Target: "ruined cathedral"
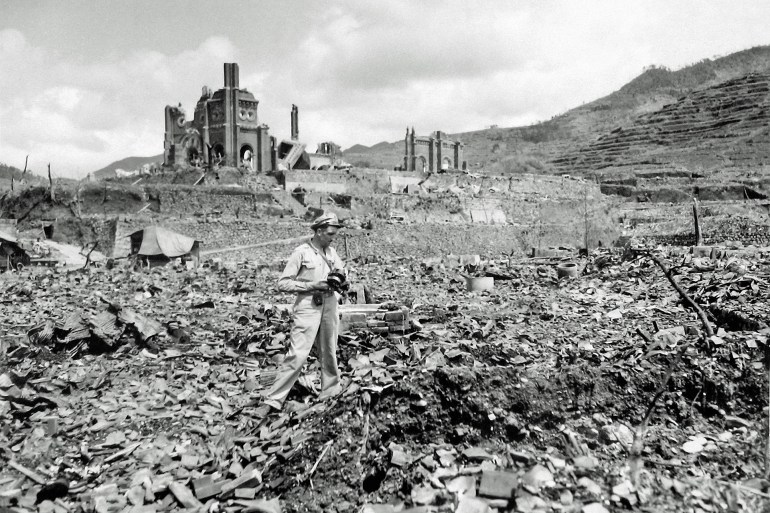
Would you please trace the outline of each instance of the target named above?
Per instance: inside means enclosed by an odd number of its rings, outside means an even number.
[[[192,118],[188,120],[184,111],[180,106],[166,106],[165,114],[164,164],[169,165],[199,163],[205,165],[214,163],[236,167],[246,163],[255,171],[270,171],[276,168],[276,140],[269,135],[269,126],[259,123],[258,110],[259,102],[252,93],[239,87],[239,68],[237,63],[224,63],[224,87],[214,92],[204,86]]]
[[[449,140],[446,133],[439,131],[434,132],[428,137],[415,135],[414,126],[411,131],[407,128],[404,140],[404,159],[402,169],[407,171],[430,172],[439,172],[454,169],[466,169],[467,165],[463,159],[464,144],[459,141]]]
[[[291,139],[279,141],[269,134],[269,127],[263,123],[259,123],[258,110],[259,101],[248,90],[239,88],[239,68],[237,63],[224,63],[224,88],[213,92],[205,85],[195,108],[193,118],[189,121],[181,105],[165,107],[164,165],[224,166],[237,167],[256,172],[266,172],[296,169],[317,169],[334,168],[343,163],[339,146],[331,142],[320,143],[316,154],[305,151],[306,145],[299,141],[299,117],[297,105],[292,105],[291,116]]]

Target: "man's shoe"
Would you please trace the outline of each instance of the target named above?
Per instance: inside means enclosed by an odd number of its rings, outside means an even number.
[[[275,400],[269,399],[267,399],[263,401],[263,405],[267,406],[271,409],[277,411],[281,411],[283,405],[279,402]]]
[[[322,401],[332,398],[340,394],[342,390],[341,386],[336,386],[323,391],[318,397],[319,400]]]

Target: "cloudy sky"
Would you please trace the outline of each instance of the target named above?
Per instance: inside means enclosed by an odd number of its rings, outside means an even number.
[[[408,124],[424,135],[438,128],[449,133],[476,130],[492,124],[518,126],[543,120],[614,91],[654,63],[674,69],[702,60],[769,43],[770,1],[687,0],[631,1],[611,0],[453,1],[377,0],[321,1],[71,0],[3,0],[0,29],[0,162],[22,167],[28,153],[32,170],[42,173],[49,161],[56,176],[80,177],[123,157],[156,155],[163,152],[163,106],[181,102],[190,114],[204,84],[218,90],[222,85],[223,61],[240,63],[240,84],[260,99],[259,116],[277,138],[288,138],[291,103],[300,108],[300,138],[312,150],[317,142],[331,140],[346,146],[399,140]]]

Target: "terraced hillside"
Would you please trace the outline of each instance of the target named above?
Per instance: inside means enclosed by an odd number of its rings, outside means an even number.
[[[557,170],[570,171],[602,170],[606,168],[638,170],[652,167],[674,169],[683,168],[693,172],[732,168],[743,171],[760,168],[770,164],[770,74],[752,74],[693,92],[658,110],[638,117],[628,127],[618,127],[578,150],[553,159],[552,163]]]
[[[689,98],[694,103],[707,98],[709,90],[715,89],[713,103],[701,107],[725,122],[729,112],[732,116],[753,115],[749,108],[752,100],[766,100],[761,91],[753,89],[749,82],[766,80],[761,76],[770,73],[770,45],[737,52],[717,59],[707,59],[675,71],[653,66],[615,92],[540,123],[524,127],[494,128],[449,135],[466,143],[465,159],[471,169],[482,169],[496,173],[562,173],[578,160],[579,151],[595,144],[611,144],[611,140],[637,125],[639,117],[646,119],[673,108],[683,99]],[[767,136],[757,133],[752,137],[734,139],[735,144],[746,144],[746,148],[737,147],[717,158],[707,145],[698,152],[686,151],[668,163],[661,154],[652,164],[665,169],[679,166],[694,169],[727,163],[737,165],[743,152],[749,155],[746,165],[755,165],[757,159],[751,155]],[[344,153],[348,162],[366,162],[369,166],[389,168],[400,164],[403,153],[403,141],[399,140],[388,145],[380,143],[370,148],[357,145]],[[618,155],[623,153],[623,144],[606,148],[599,160],[586,158],[583,168],[599,166],[603,169],[614,162],[612,150]],[[672,139],[669,149],[674,150],[677,144],[691,144],[693,138]],[[722,130],[730,138],[730,121],[721,128],[714,126],[711,131]],[[423,135],[441,127],[418,127],[417,133]],[[761,117],[762,106],[752,112]]]

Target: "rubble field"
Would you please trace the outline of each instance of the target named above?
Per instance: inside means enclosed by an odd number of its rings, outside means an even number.
[[[673,252],[660,255],[672,268],[675,281],[707,314],[715,335],[706,337],[703,325],[650,258],[601,249],[578,261],[578,277],[559,279],[556,258],[489,258],[474,271],[495,278],[493,290],[468,293],[465,279],[450,259],[360,258],[348,263],[354,283],[365,283],[384,311],[408,307],[411,323],[406,331],[383,333],[361,328],[340,335],[339,357],[345,385],[340,395],[323,403],[316,398],[321,379],[313,356],[282,412],[263,413],[259,393],[270,385],[289,339],[291,297],[273,291],[279,270],[249,263],[184,270],[170,266],[138,271],[123,267],[75,270],[31,269],[1,276],[0,347],[0,511],[66,513],[78,511],[148,513],[181,510],[215,512],[443,512],[766,511],[770,506],[767,473],[768,415],[767,306],[770,252],[735,252],[718,260]]]

